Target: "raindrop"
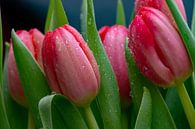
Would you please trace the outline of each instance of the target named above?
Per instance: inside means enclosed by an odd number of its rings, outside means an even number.
[[[82,65],[82,69],[85,69],[86,66],[84,65]]]
[[[90,17],[87,23],[89,25],[93,24],[92,23],[92,19]]]
[[[143,68],[145,72],[148,71],[148,67],[144,66],[144,68]]]

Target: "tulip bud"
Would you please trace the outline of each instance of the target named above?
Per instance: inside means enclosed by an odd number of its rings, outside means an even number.
[[[140,11],[138,10],[145,6],[150,7],[152,7],[161,11],[167,16],[168,16],[171,21],[175,27],[176,25],[175,21],[171,13],[167,4],[166,5],[166,0],[135,0],[135,12],[136,14]],[[175,0],[175,2],[179,9],[184,19],[187,20],[187,19],[184,6],[182,0]]]
[[[182,82],[191,74],[192,68],[189,56],[187,52],[183,42],[179,34],[164,14],[158,10],[153,8],[145,7],[140,10],[138,14],[132,22],[129,28],[129,46],[134,57],[137,65],[142,73],[151,80],[155,83],[159,85],[168,87],[173,85],[177,82]]]
[[[128,33],[128,29],[125,27],[121,25],[115,25],[111,27],[106,26],[102,27],[99,31],[99,34],[100,36],[106,52],[107,54],[114,71],[117,79],[118,81],[119,90],[122,102],[130,102],[130,85],[128,77],[128,70],[125,57],[125,41],[127,37]]]
[[[100,80],[98,66],[94,57],[91,51],[88,47],[86,43],[79,33],[72,27],[68,25],[64,25],[63,27],[58,27],[55,31],[47,33],[43,44],[43,64],[46,75],[49,81],[51,87],[53,91],[64,94],[70,100],[78,106],[85,106],[89,104],[96,96],[98,92]]]
[[[13,51],[12,44],[11,44],[8,57],[8,80],[9,84],[8,86],[10,94],[15,101],[24,106],[27,106],[26,99],[24,95],[24,92],[20,81],[18,72],[17,68]],[[44,37],[44,36],[41,32],[36,29],[31,29],[29,32],[24,30],[17,31],[16,33],[18,36],[22,41],[27,48],[32,54],[35,58],[40,66],[42,66],[41,56],[40,58],[42,44]]]

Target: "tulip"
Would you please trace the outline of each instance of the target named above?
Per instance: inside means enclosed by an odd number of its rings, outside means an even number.
[[[115,25],[111,27],[106,26],[102,27],[99,31],[99,34],[100,36],[106,52],[107,54],[114,71],[118,81],[119,90],[122,102],[127,103],[125,102],[129,102],[130,98],[130,85],[128,77],[128,70],[125,57],[125,41],[127,37],[128,33],[128,29],[125,27],[121,25]]]
[[[145,6],[150,7],[152,7],[161,11],[167,16],[168,16],[171,21],[176,28],[176,24],[174,19],[172,15],[170,10],[169,9],[167,3],[166,5],[166,0],[135,0],[135,13],[137,14],[139,11],[139,9]],[[178,8],[180,11],[184,19],[187,20],[187,19],[184,6],[182,0],[175,0],[175,2],[178,7]]]
[[[143,7],[135,17],[135,18],[132,22],[129,27],[129,47],[135,59],[136,63],[140,70],[144,75],[155,83],[161,86],[168,87],[184,81],[187,77],[191,74],[192,70],[191,62],[189,56],[182,40],[177,30],[173,26],[168,19],[163,13],[156,9],[148,7]]]
[[[86,43],[79,33],[79,32],[69,25],[65,25],[58,28],[52,32],[48,32],[45,37],[43,45],[43,63],[44,69],[52,90],[56,92],[60,93],[64,95],[71,101],[76,105],[83,107],[89,105],[96,96],[98,92],[100,80],[98,66],[94,57],[91,51],[88,47]]]
[[[11,44],[8,56],[8,80],[9,84],[8,86],[10,94],[15,101],[20,104],[24,106],[27,106],[26,99],[24,95],[24,93],[19,76],[17,68],[13,51],[12,44]],[[35,58],[39,65],[42,66],[41,53],[42,41],[43,43],[44,36],[39,30],[35,29],[31,29],[29,32],[25,30],[20,30],[16,32],[16,33],[22,41],[27,48]]]

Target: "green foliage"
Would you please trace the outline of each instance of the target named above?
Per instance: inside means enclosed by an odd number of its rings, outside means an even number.
[[[17,67],[22,85],[23,89],[24,89],[24,93],[27,99],[27,101],[29,108],[33,115],[36,125],[38,128],[42,127],[42,123],[41,122],[39,113],[38,108],[38,103],[41,98],[49,94],[50,94],[50,92],[48,84],[44,74],[32,55],[29,51],[24,45],[20,39],[16,34],[14,30],[12,30],[11,37],[12,37],[12,41],[13,49]]]
[[[88,129],[86,124],[85,124],[84,120],[81,115],[78,109],[70,102],[63,96],[58,94],[54,94],[45,97],[40,100],[39,105],[39,109],[43,126],[44,129]]]
[[[97,101],[100,113],[102,117],[105,129],[120,129],[121,127],[121,116],[120,101],[117,83],[114,73],[105,52],[100,38],[97,31],[94,13],[93,2],[92,0],[87,0],[87,12],[88,10],[87,17],[87,38],[88,44],[94,55],[99,66],[99,68],[101,79],[100,89],[99,93],[97,97]]]
[[[45,26],[45,33],[49,31],[55,30],[57,28],[64,25],[64,24],[68,24],[68,20],[64,9],[61,0],[50,0],[50,2],[47,16]]]

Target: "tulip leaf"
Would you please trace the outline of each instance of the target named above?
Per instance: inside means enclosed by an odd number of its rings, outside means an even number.
[[[87,37],[87,0],[82,0],[82,5],[80,18],[81,20],[81,31],[82,35],[86,41]]]
[[[20,39],[16,34],[14,30],[12,30],[11,37],[12,37],[12,41],[13,49],[17,67],[19,74],[22,86],[23,86],[25,97],[26,95],[28,105],[31,112],[32,112],[36,125],[36,127],[42,127],[38,109],[38,103],[41,98],[51,93],[50,92],[50,91],[44,74],[32,55],[25,46]]]
[[[128,66],[129,79],[131,84],[131,89],[132,93],[131,93],[133,101],[134,109],[136,113],[138,113],[141,103],[143,93],[143,89],[144,83],[141,82],[139,77],[142,77],[143,78],[141,73],[139,72],[132,56],[127,45],[128,44],[128,40],[126,40],[126,44],[125,51],[126,59]]]
[[[174,1],[175,0],[166,0],[167,4],[168,4],[169,8],[171,11],[177,25],[180,32],[182,38],[188,51],[189,55],[190,55],[193,68],[195,71],[195,39],[193,34],[188,26],[186,21],[185,21],[178,8]]]
[[[191,78],[192,80],[192,101],[195,107],[195,72],[194,70]],[[195,36],[195,2],[194,0],[193,13],[192,18],[192,22],[191,29],[194,36]]]
[[[169,88],[166,95],[165,100],[171,113],[177,127],[177,129],[190,129],[189,124],[188,126],[188,122],[185,115],[181,102],[179,96],[175,87],[171,88]]]
[[[1,13],[1,9],[0,11],[0,82],[2,85],[2,74],[1,73],[2,73],[3,59],[3,38],[2,25]]]
[[[28,119],[27,113],[28,115],[27,109],[26,109],[15,102],[11,97],[8,91],[8,87],[7,72],[7,64],[8,52],[9,48],[8,44],[6,44],[6,48],[5,53],[6,51],[5,57],[3,71],[3,86],[2,90],[4,94],[3,93],[4,97],[4,102],[6,103],[5,107],[6,109],[9,122],[11,129],[27,129],[27,117]]]
[[[104,126],[103,121],[101,117],[101,114],[99,113],[98,106],[97,99],[94,99],[96,100],[91,103],[91,108],[96,120],[98,125],[100,129],[104,129]]]
[[[129,20],[129,24],[131,24],[131,23],[134,18],[136,14],[135,13],[135,8],[134,6],[131,12]]]
[[[88,44],[94,55],[99,66],[99,68],[101,79],[100,89],[99,93],[97,97],[98,106],[103,120],[104,126],[105,129],[121,129],[121,116],[120,101],[117,83],[114,73],[105,52],[100,38],[97,31],[94,13],[93,2],[92,0],[88,0],[87,3],[88,10],[87,17],[87,32]]]
[[[191,29],[193,34],[195,35],[195,2],[194,0],[193,13],[192,18]]]
[[[39,104],[39,108],[40,114],[44,129],[88,129],[86,124],[80,113],[78,109],[63,96],[58,94],[54,94],[45,97],[40,100]]]
[[[134,113],[138,113],[139,108],[141,103],[141,97],[143,93],[143,89],[142,91],[141,88],[146,87],[150,90],[151,95],[152,99],[152,129],[176,129],[176,126],[171,115],[165,102],[159,90],[156,85],[155,85],[150,81],[147,79],[142,75],[137,67],[128,47],[128,43],[126,43],[125,54],[126,52],[126,59],[128,64],[129,72],[129,77],[131,81],[132,99],[134,105]]]
[[[135,16],[135,12],[133,11],[132,11],[129,21],[130,25]]]
[[[48,12],[45,25],[45,33],[49,31],[51,31],[57,28],[58,27],[65,25],[63,24],[68,24],[68,21],[65,10],[64,11],[63,5],[61,1],[62,0],[50,0],[49,9],[48,7]]]
[[[148,89],[144,87],[144,91],[142,99],[141,104],[137,118],[135,126],[135,129],[151,129],[152,117],[152,102],[151,95]]]
[[[124,8],[122,0],[118,0],[117,5],[117,9],[116,20],[116,24],[122,25],[126,26],[126,20],[125,15]]]
[[[192,98],[193,96],[192,101],[194,102],[192,102],[195,107],[195,72],[193,72],[192,77]]]
[[[7,116],[5,108],[4,97],[3,98],[4,94],[2,90],[3,87],[2,86],[3,81],[2,80],[2,67],[3,59],[2,61],[3,51],[3,39],[2,26],[1,13],[1,9],[0,12],[0,128],[3,129],[10,129],[10,127]]]

